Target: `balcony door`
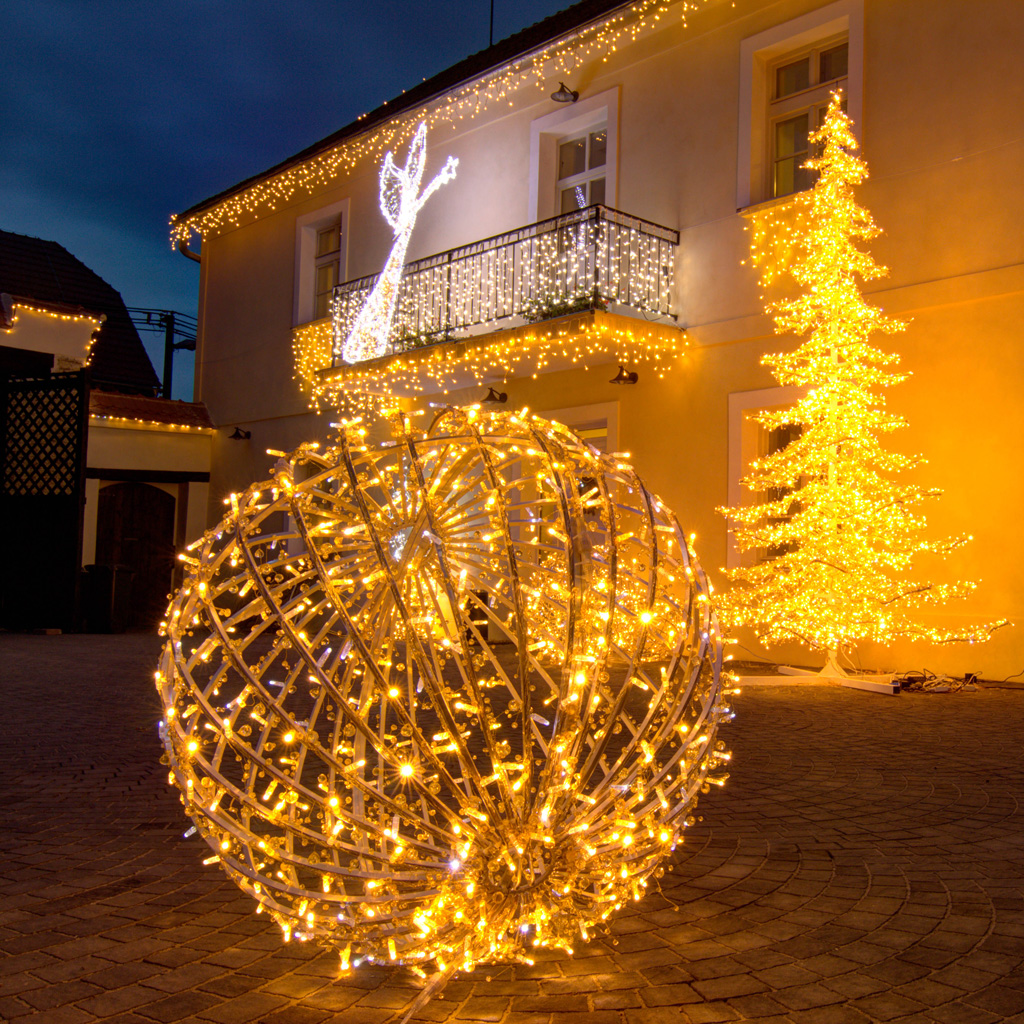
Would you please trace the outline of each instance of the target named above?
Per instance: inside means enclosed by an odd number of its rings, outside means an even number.
[[[620,89],[616,87],[593,96],[586,96],[571,104],[549,104],[554,108],[531,123],[530,178],[528,204],[528,220],[536,222],[598,202],[615,208],[617,201],[618,139]]]

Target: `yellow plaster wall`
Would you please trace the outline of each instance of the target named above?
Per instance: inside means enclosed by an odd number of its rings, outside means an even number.
[[[172,431],[161,429],[105,426],[93,419],[90,424],[86,465],[91,469],[96,468],[187,472],[209,472],[211,456],[211,435],[194,431]]]

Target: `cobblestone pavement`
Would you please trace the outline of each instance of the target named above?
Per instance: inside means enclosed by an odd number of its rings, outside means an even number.
[[[738,717],[726,735],[734,751],[732,780],[701,801],[704,820],[689,833],[661,889],[615,920],[610,937],[581,947],[574,958],[552,954],[531,967],[481,968],[456,980],[417,1015],[427,1021],[563,1024],[585,1012],[588,1024],[694,1024],[738,1020],[798,1024],[1024,1022],[1024,756],[1024,690],[889,697],[824,686],[754,688],[735,699]],[[0,637],[0,1020],[148,1024],[186,1020],[239,1024],[380,1024],[397,1020],[416,991],[402,972],[361,967],[350,980],[334,980],[336,959],[307,946],[288,944],[215,869],[200,865],[206,850],[197,839],[182,840],[186,823],[160,765],[155,726],[160,711],[150,681],[158,644],[153,637]]]

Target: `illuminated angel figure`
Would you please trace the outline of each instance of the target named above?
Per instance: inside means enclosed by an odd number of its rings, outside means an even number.
[[[335,353],[340,345],[342,358],[350,364],[381,356],[385,353],[393,319],[409,240],[419,211],[433,193],[456,176],[457,158],[449,157],[439,174],[419,193],[426,157],[426,123],[420,123],[413,139],[405,167],[397,168],[390,151],[386,153],[380,175],[380,202],[382,213],[395,232],[395,241],[383,271],[344,341],[340,341],[342,326],[335,314]]]

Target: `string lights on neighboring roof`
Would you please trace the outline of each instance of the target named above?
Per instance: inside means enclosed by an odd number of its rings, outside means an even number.
[[[601,20],[582,27],[442,95],[354,137],[347,138],[297,164],[262,179],[189,216],[171,216],[171,245],[187,244],[194,233],[203,238],[237,226],[291,200],[298,193],[309,194],[334,182],[340,174],[349,172],[366,159],[379,161],[387,150],[397,148],[410,141],[421,121],[431,128],[440,126],[455,127],[501,105],[513,107],[516,92],[531,86],[546,96],[552,81],[571,75],[586,60],[598,58],[606,62],[617,50],[657,27],[674,8],[684,23],[687,15],[711,0],[638,0]]]
[[[190,433],[211,435],[216,431],[211,427],[166,422],[135,417],[115,416],[91,413],[90,421],[102,426],[136,429],[161,430],[182,433]]]
[[[14,300],[13,304],[14,316],[7,329],[12,328],[17,323],[19,310],[23,310],[31,313],[44,315],[52,319],[68,322],[89,324],[95,330],[99,330],[105,318],[103,315],[92,314],[84,311],[80,312],[66,312],[35,305],[19,300]]]
[[[106,318],[104,314],[94,314],[83,311],[69,312],[35,305],[16,298],[12,304],[12,313],[10,321],[2,329],[6,331],[14,330],[20,320],[19,313],[23,311],[63,322],[88,325],[91,329],[91,334],[84,348],[84,353],[81,360],[75,357],[72,365],[79,367],[88,367],[91,363],[96,336]]]

